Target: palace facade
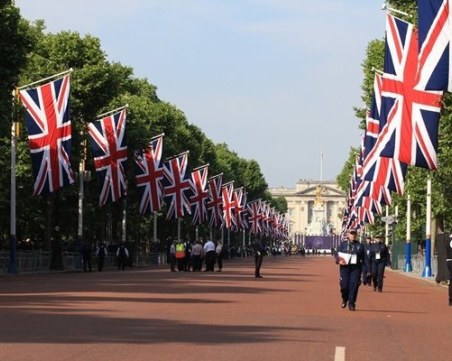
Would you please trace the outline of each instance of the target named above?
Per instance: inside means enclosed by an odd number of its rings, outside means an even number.
[[[273,196],[282,196],[286,199],[288,206],[288,214],[290,222],[289,229],[289,239],[293,240],[298,238],[303,235],[328,235],[340,233],[342,224],[342,213],[345,207],[346,201],[346,196],[335,181],[319,181],[301,180],[296,183],[295,188],[288,188],[282,187],[269,189]]]

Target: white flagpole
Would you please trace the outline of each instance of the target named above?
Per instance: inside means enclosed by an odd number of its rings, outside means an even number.
[[[405,256],[405,264],[404,271],[407,272],[411,272],[412,270],[411,257],[411,201],[409,193],[407,196],[407,201],[406,222],[406,235]]]
[[[426,211],[426,231],[425,254],[425,267],[422,274],[422,277],[432,277],[431,266],[431,180],[429,177],[427,180],[427,188]]]
[[[153,215],[153,242],[156,243],[157,243],[157,212],[154,212]]]
[[[18,88],[13,93],[13,115],[11,131],[11,160],[10,183],[11,190],[10,199],[10,243],[9,241],[10,249],[10,259],[8,269],[8,273],[15,274],[17,273],[16,250],[16,165],[17,143],[17,138],[18,122],[15,121],[14,116],[14,110],[18,96]]]
[[[124,109],[126,109],[130,106],[127,104],[125,105],[110,111],[108,111],[97,116],[96,118],[99,119],[108,115],[111,114],[118,112]]]
[[[63,76],[73,71],[73,68],[71,68],[67,70],[57,74],[44,78],[34,82],[28,84],[20,87],[17,89],[21,90],[32,87],[32,86],[46,81],[52,79]]]
[[[78,210],[78,228],[77,247],[77,251],[80,255],[77,257],[76,268],[79,269],[81,268],[81,261],[80,257],[81,253],[83,237],[83,211],[84,189],[84,185],[85,163],[85,156],[86,152],[85,143],[83,140],[82,145],[82,158],[79,164],[79,187]],[[83,136],[83,132],[80,132],[81,136]]]
[[[387,247],[389,244],[389,223],[387,222],[385,222],[385,243]],[[386,211],[385,215],[387,220],[389,216],[389,208],[387,204],[386,207]]]

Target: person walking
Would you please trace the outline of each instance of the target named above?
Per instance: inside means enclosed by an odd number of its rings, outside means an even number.
[[[185,271],[185,260],[186,256],[185,251],[185,245],[183,241],[182,240],[178,240],[175,247],[176,249],[175,255],[176,259],[178,272],[182,272]]]
[[[91,262],[91,248],[89,244],[84,242],[81,249],[82,259],[82,260],[84,271],[85,272],[86,272],[89,270],[90,273],[92,271]]]
[[[206,265],[205,272],[209,272],[208,271],[212,272],[214,271],[215,261],[215,245],[213,241],[212,240],[208,240],[204,246],[204,250],[205,258]]]
[[[129,253],[128,250],[123,242],[121,242],[116,252],[116,255],[118,263],[118,270],[120,270],[124,271],[125,265],[129,257]]]
[[[254,244],[255,265],[255,278],[263,278],[263,277],[260,272],[265,252],[265,242],[260,238],[259,237]]]
[[[217,273],[218,272],[222,272],[223,264],[223,244],[221,238],[219,241],[218,239],[217,245],[215,250],[218,267]]]
[[[97,259],[98,271],[100,272],[103,270],[105,257],[106,257],[108,253],[104,243],[101,243],[97,249],[96,252]]]
[[[371,255],[370,254],[373,283],[373,291],[383,292],[383,286],[385,267],[390,265],[390,256],[388,248],[383,240],[383,236],[380,235],[375,237],[376,241],[372,248]]]
[[[370,258],[373,245],[372,242],[372,237],[367,235],[366,239],[366,243],[362,246],[364,246],[364,259],[362,271],[362,281],[363,285],[366,285],[371,286],[372,282],[371,271],[372,273],[371,266],[371,260]]]
[[[348,303],[349,311],[355,311],[356,307],[356,303],[362,270],[362,266],[364,261],[364,247],[357,239],[357,230],[349,230],[348,235],[348,239],[342,242],[339,246],[335,255],[336,263],[339,264],[340,284],[340,289],[342,300],[341,307],[346,308]]]
[[[193,272],[197,272],[201,271],[202,267],[203,248],[202,244],[202,240],[197,240],[194,245],[192,249],[191,255],[193,267]]]
[[[452,306],[452,235],[449,236],[449,241],[446,250],[446,262],[449,273],[448,298],[449,296],[449,306]]]
[[[170,267],[171,272],[176,272],[176,240],[172,240],[169,249],[168,255],[169,259]]]

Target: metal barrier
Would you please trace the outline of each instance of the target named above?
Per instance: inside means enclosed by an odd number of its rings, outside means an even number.
[[[416,273],[421,275],[425,267],[425,259],[423,255],[413,255],[411,259],[412,265],[412,273]],[[433,256],[431,260],[432,276],[434,276],[437,274],[438,266],[437,258]],[[399,265],[404,265],[405,261],[405,256],[403,255],[399,255],[397,260]]]
[[[50,263],[50,252],[46,251],[23,252],[19,251],[16,255],[17,269],[18,273],[27,273],[48,272]],[[160,253],[153,258],[151,263],[151,256],[149,253],[141,252],[133,252],[133,261],[130,266],[138,267],[151,266],[151,265],[158,266],[165,265],[167,262],[167,258],[165,253]],[[83,269],[83,265],[80,260],[80,254],[76,252],[63,252],[63,261],[64,271],[76,271],[79,264],[81,265],[81,269]],[[9,260],[9,252],[0,252],[0,273],[4,274],[8,272]],[[104,264],[104,268],[108,269],[109,268],[117,267],[116,257],[115,254],[109,254],[105,259]],[[93,270],[97,270],[97,256],[93,253],[91,260]]]

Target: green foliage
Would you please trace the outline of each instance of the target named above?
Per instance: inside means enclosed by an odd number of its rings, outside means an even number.
[[[189,150],[189,169],[209,163],[209,176],[223,173],[223,181],[235,180],[235,187],[245,187],[249,201],[260,198],[270,201],[281,212],[288,210],[284,199],[273,199],[267,190],[268,186],[257,162],[241,158],[225,144],[215,144],[195,125],[189,123],[183,112],[173,105],[158,99],[157,88],[146,80],[134,77],[132,68],[113,62],[109,62],[98,38],[89,35],[81,36],[78,32],[64,31],[56,34],[46,33],[43,20],[31,23],[20,18],[18,10],[10,6],[0,13],[1,31],[9,36],[0,39],[2,48],[11,49],[0,60],[0,76],[3,84],[9,84],[0,91],[0,103],[9,111],[0,113],[6,119],[0,123],[0,161],[4,169],[9,169],[10,127],[3,124],[10,124],[11,104],[11,91],[14,86],[27,84],[71,68],[71,115],[73,127],[73,147],[72,164],[78,178],[78,166],[82,159],[86,159],[85,166],[87,173],[84,184],[84,238],[90,242],[105,241],[115,242],[121,239],[123,201],[98,208],[99,186],[89,146],[86,124],[97,119],[100,113],[128,104],[127,131],[129,156],[127,174],[128,189],[127,204],[127,232],[129,239],[148,241],[152,224],[151,218],[140,216],[138,212],[138,200],[133,167],[133,151],[146,147],[153,136],[164,132],[163,159]],[[58,224],[63,240],[74,249],[78,223],[78,180],[72,186],[63,188],[49,197],[30,197],[33,189],[30,159],[25,128],[21,121],[17,152],[17,226],[19,239],[28,238],[35,240],[36,246],[48,248],[54,227]],[[9,213],[9,173],[0,174],[0,214]],[[168,236],[175,235],[176,228],[166,222],[163,211],[158,218],[159,238],[163,240]],[[188,217],[182,223],[183,234],[193,234],[194,230],[190,223],[192,218]],[[3,217],[0,222],[3,231],[8,228],[9,218]],[[14,116],[19,119],[23,118],[23,113]],[[208,232],[202,226],[200,232]]]
[[[405,192],[403,197],[392,193],[392,208],[390,213],[394,213],[394,208],[398,206],[399,222],[397,226],[397,239],[405,240],[406,224],[406,211],[407,195],[411,196],[411,231],[413,240],[422,240],[425,236],[426,206],[426,185],[428,176],[432,179],[432,215],[437,221],[438,231],[451,231],[452,214],[449,210],[452,199],[452,188],[450,182],[452,175],[452,99],[451,93],[445,93],[443,100],[443,107],[440,120],[438,156],[438,168],[435,172],[419,168],[409,167],[405,183]],[[381,38],[369,42],[365,59],[362,65],[363,70],[362,99],[366,105],[370,106],[373,90],[374,68],[382,70],[384,58],[384,42]],[[391,7],[408,13],[411,16],[396,15],[415,24],[417,23],[417,3],[409,0],[393,0],[389,2]],[[341,172],[336,179],[343,190],[348,190],[348,182],[352,172],[356,150],[352,150]],[[355,113],[360,122],[360,129],[365,127],[365,109],[355,107]],[[379,233],[385,226],[377,216],[377,223],[369,228]]]

